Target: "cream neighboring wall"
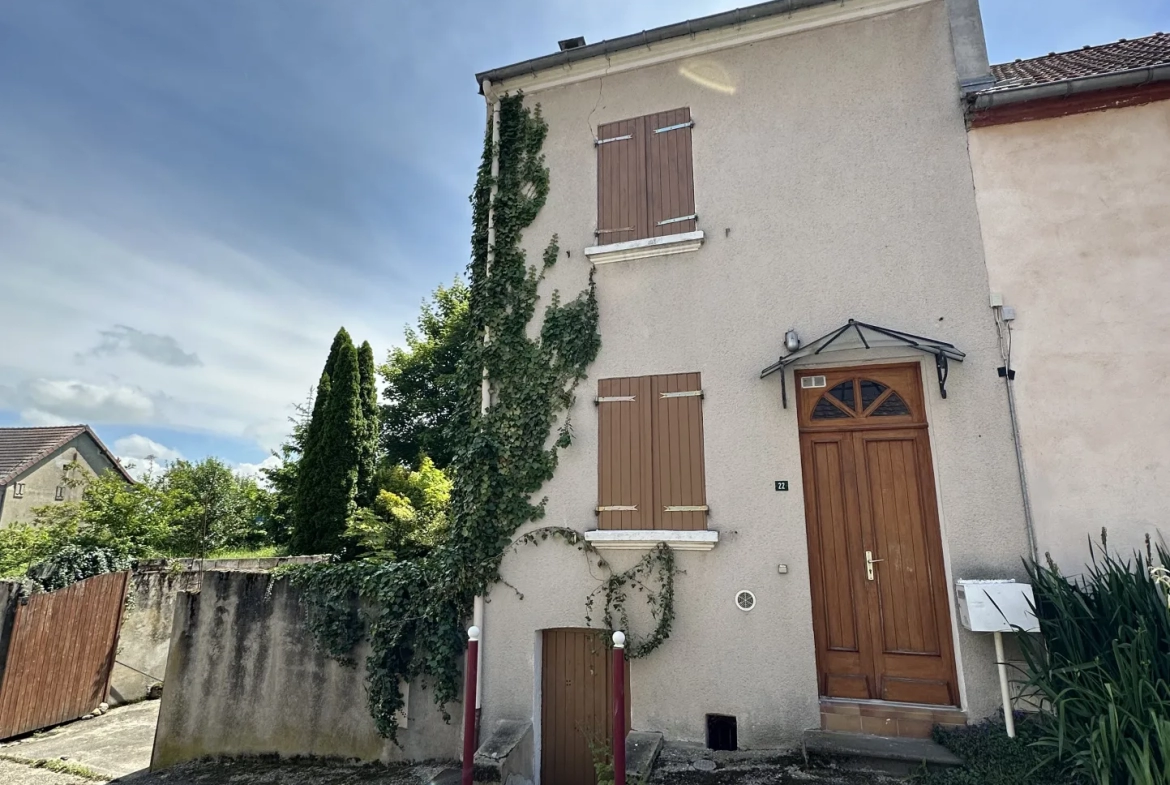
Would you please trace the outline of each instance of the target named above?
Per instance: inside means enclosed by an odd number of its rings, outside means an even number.
[[[1109,529],[1109,542],[1124,553],[1141,544],[1145,534],[1170,536],[1170,411],[1161,393],[1170,383],[1170,100],[1140,106],[975,129],[970,133],[970,149],[991,288],[1016,310],[1012,355],[1021,434],[1039,548],[1072,570],[1089,557],[1087,538],[1097,539],[1103,526]]]
[[[597,202],[593,134],[599,124],[683,106],[692,110],[695,194],[704,247],[693,253],[603,265],[596,270],[603,347],[573,407],[574,439],[543,492],[549,500],[543,525],[596,529],[597,478],[596,379],[608,377],[699,371],[702,375],[708,524],[721,535],[712,552],[679,552],[673,635],[658,651],[631,664],[633,728],[663,731],[669,739],[704,741],[706,713],[737,715],[740,747],[759,748],[787,745],[819,721],[800,455],[791,371],[788,409],[781,408],[779,378],[759,379],[759,371],[781,355],[784,332],[793,326],[809,341],[854,318],[951,341],[968,354],[966,363],[952,365],[948,400],[940,401],[932,357],[923,366],[945,549],[952,577],[1016,577],[1026,545],[1005,394],[994,370],[999,363],[946,10],[941,0],[911,9],[528,94],[528,104],[540,103],[550,129],[544,150],[552,179],[548,202],[524,237],[530,262],[557,232],[563,250],[542,291],[572,297],[586,286],[589,269],[582,250],[593,245]],[[572,548],[550,541],[506,557],[502,576],[525,596],[500,583],[486,605],[483,684],[483,728],[503,718],[539,718],[537,641],[542,628],[584,626],[584,601],[601,573]],[[998,698],[991,641],[963,633],[957,635],[964,705],[975,718],[994,711]],[[707,90],[679,74],[683,64],[727,75],[735,93]],[[868,353],[826,356],[826,361],[864,361],[921,356]],[[748,614],[735,609],[732,597],[739,588],[754,591],[758,606]],[[634,563],[640,552],[606,553],[619,569]],[[790,492],[774,492],[776,479],[790,479]]]
[[[78,460],[80,472],[85,476],[94,476],[97,472],[117,469],[87,436],[82,435],[75,438],[36,465],[33,470],[13,480],[4,490],[3,506],[0,510],[0,529],[18,522],[31,523],[33,518],[32,509],[61,501],[74,501],[80,499],[82,492],[80,487],[64,487],[64,500],[56,499],[57,487],[64,485],[62,480],[64,467],[73,460]],[[14,486],[17,482],[24,483],[23,497],[16,498]]]

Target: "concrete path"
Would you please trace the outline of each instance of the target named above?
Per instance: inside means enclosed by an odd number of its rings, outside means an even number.
[[[93,781],[84,779],[70,775],[54,773],[43,769],[37,769],[21,763],[0,759],[0,783],[7,785],[94,785]],[[4,754],[2,749],[0,754]]]
[[[0,745],[0,755],[30,760],[46,759],[61,760],[81,765],[110,779],[148,770],[160,701],[145,701],[114,709],[104,715],[87,720],[79,720],[13,744]],[[27,782],[48,785],[69,781],[49,779],[52,772],[37,770],[44,780],[31,779]],[[0,782],[7,783],[6,779],[0,778]]]

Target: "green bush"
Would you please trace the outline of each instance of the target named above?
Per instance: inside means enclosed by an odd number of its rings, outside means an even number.
[[[70,545],[58,551],[46,559],[31,566],[26,573],[26,577],[34,582],[36,586],[45,591],[55,591],[87,578],[130,568],[132,563],[129,558],[107,548],[86,548],[75,545]]]
[[[1092,561],[1077,579],[1066,578],[1054,563],[1027,565],[1034,594],[1041,635],[1017,634],[1026,665],[1026,693],[1045,710],[1036,743],[1051,759],[1069,762],[1097,785],[1170,785],[1170,605],[1166,596],[1170,554],[1162,548],[1135,554],[1131,562],[1106,551],[1104,533],[1101,546],[1093,548]]]
[[[912,778],[914,785],[1079,785],[1086,782],[1070,770],[1070,765],[1054,762],[1037,743],[1045,734],[1036,719],[1018,713],[1016,723],[1017,736],[1013,739],[1008,737],[1002,720],[990,721],[952,729],[935,728],[934,739],[964,760],[965,766],[935,771],[924,771]]]

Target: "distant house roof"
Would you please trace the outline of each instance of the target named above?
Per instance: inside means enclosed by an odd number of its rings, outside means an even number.
[[[0,486],[7,484],[46,457],[78,436],[86,433],[128,481],[134,482],[132,477],[113,454],[87,425],[0,428]]]
[[[987,91],[1024,87],[1115,73],[1170,63],[1170,34],[1160,32],[1143,38],[1126,40],[1095,46],[1086,46],[1081,49],[995,65],[991,68],[996,81]]]

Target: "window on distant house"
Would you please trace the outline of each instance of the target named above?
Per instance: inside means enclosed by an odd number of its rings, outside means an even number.
[[[65,487],[60,485],[56,487],[55,498],[56,501],[60,501],[64,500],[65,496]]]
[[[597,243],[601,245],[693,232],[697,225],[694,192],[691,141],[692,123],[688,107],[598,126],[597,142],[598,206]]]
[[[25,483],[15,483],[13,487],[13,494],[14,498],[22,498],[24,494],[25,488]]]
[[[707,519],[704,471],[701,376],[698,372],[670,375],[605,379],[599,381],[598,395],[599,425],[598,528],[620,530],[706,530]]]

